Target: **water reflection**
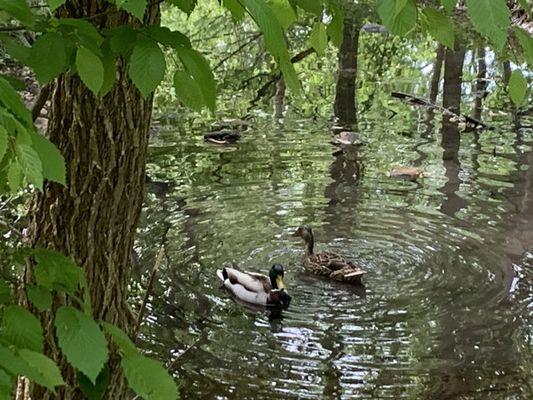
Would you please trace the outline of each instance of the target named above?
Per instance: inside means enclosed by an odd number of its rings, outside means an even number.
[[[522,129],[519,135],[502,123],[499,132],[485,132],[476,138],[468,132],[459,147],[457,126],[436,116],[433,126],[414,122],[415,130],[411,137],[391,134],[391,130],[402,131],[394,120],[369,119],[360,123],[365,147],[338,150],[329,143],[327,126],[286,118],[284,126],[258,125],[231,149],[212,148],[191,137],[191,132],[163,131],[152,146],[149,173],[151,180],[170,184],[149,186],[137,247],[140,272],[149,270],[160,243],[165,242],[166,255],[142,337],[148,350],[167,362],[187,350],[174,369],[181,382],[182,399],[226,398],[230,399],[473,398],[527,398],[531,395],[533,280],[533,186],[533,131]],[[289,308],[281,314],[245,309],[221,290],[214,270],[233,259],[248,270],[262,272],[276,261],[287,265],[286,282],[293,299]],[[368,271],[365,291],[308,275],[300,268],[301,242],[289,237],[294,227],[305,222],[314,226],[319,248],[354,256]],[[391,180],[384,173],[390,166],[415,163],[431,173],[421,184]],[[494,156],[491,151],[494,146],[501,150]]]

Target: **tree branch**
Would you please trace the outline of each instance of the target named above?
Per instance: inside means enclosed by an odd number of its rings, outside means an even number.
[[[258,39],[262,34],[260,33],[256,33],[247,41],[240,46],[234,51],[232,52],[217,63],[217,64],[213,69],[213,71],[215,71],[225,63],[225,62],[238,53],[242,50],[248,45]]]
[[[50,95],[51,89],[51,88],[50,84],[45,84],[41,89],[33,105],[31,110],[32,116],[32,120],[35,121],[40,115],[41,111],[46,103]]]

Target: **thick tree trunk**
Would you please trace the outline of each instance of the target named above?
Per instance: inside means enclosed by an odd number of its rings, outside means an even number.
[[[442,125],[442,137],[441,144],[443,151],[443,162],[448,180],[442,189],[442,191],[446,196],[440,208],[441,211],[447,215],[453,216],[458,211],[466,206],[465,201],[456,194],[459,189],[461,183],[460,172],[461,167],[458,155],[460,147],[460,133],[456,122],[450,122],[450,115],[444,114]],[[451,50],[446,48],[444,65],[443,100],[443,106],[458,114],[460,113],[462,77],[465,53],[465,49]]]
[[[152,108],[152,98],[144,99],[129,80],[123,62],[118,60],[117,84],[105,98],[97,98],[88,90],[76,75],[66,74],[58,78],[52,86],[50,118],[48,132],[49,139],[57,145],[65,158],[67,171],[67,188],[48,182],[43,191],[34,196],[29,215],[29,237],[32,245],[56,249],[70,256],[84,268],[89,286],[95,319],[111,322],[131,333],[133,319],[127,303],[130,261],[136,227],[143,199],[148,133]],[[134,23],[132,18],[123,13],[109,12],[110,4],[98,0],[82,1],[71,0],[58,12],[63,17],[80,18],[102,13],[102,17],[93,20],[102,28]],[[69,385],[55,395],[40,388],[33,388],[32,399],[83,399],[77,387],[75,375],[61,357],[57,348],[50,315],[45,315],[43,323],[46,336],[46,352],[60,363],[63,375]],[[105,399],[128,399],[128,391],[115,354],[110,356],[111,381]],[[159,6],[153,6],[147,11],[145,22],[152,24],[159,22]]]
[[[338,56],[338,69],[334,107],[334,114],[339,124],[348,126],[356,124],[356,102],[355,98],[357,67],[357,62],[358,44],[360,25],[350,20],[345,20],[343,31],[343,41]]]
[[[437,99],[441,74],[442,66],[444,59],[445,50],[445,46],[439,43],[437,48],[435,61],[433,65],[433,71],[432,78],[430,84],[430,89],[429,98],[430,102],[435,104]]]

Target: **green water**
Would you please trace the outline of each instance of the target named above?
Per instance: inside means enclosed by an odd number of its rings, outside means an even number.
[[[391,118],[384,109],[358,122],[363,147],[341,150],[329,143],[329,122],[289,117],[282,126],[272,123],[269,118],[257,118],[238,144],[226,147],[204,144],[201,130],[189,127],[165,128],[152,139],[148,168],[150,181],[136,247],[138,258],[135,270],[138,294],[162,242],[166,251],[143,333],[145,348],[165,362],[188,350],[174,365],[183,399],[533,399],[533,132],[530,119],[523,119],[524,128],[516,129],[505,115],[491,121],[499,129],[478,134],[462,132],[459,154],[443,161],[442,125],[438,115],[428,126],[425,111],[405,106],[404,113]],[[215,270],[231,260],[251,271],[266,272],[274,262],[286,265],[286,283],[293,298],[290,308],[279,315],[264,311],[252,312],[234,302],[216,279]],[[302,222],[314,227],[318,250],[334,251],[355,257],[368,272],[364,289],[320,279],[305,273],[299,263],[304,244],[290,235]],[[430,175],[416,183],[391,180],[386,173],[394,165],[417,165]]]

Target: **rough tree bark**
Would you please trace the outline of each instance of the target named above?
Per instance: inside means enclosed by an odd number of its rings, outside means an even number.
[[[52,84],[50,118],[47,136],[57,145],[65,158],[67,170],[67,186],[63,187],[53,183],[46,183],[43,192],[34,196],[29,214],[29,239],[32,246],[39,246],[58,250],[70,256],[84,268],[89,286],[95,319],[108,321],[131,333],[133,319],[127,303],[130,261],[136,227],[143,199],[148,133],[152,108],[152,98],[144,99],[129,80],[124,64],[120,59],[117,63],[117,83],[111,92],[102,98],[97,98],[86,88],[77,75],[67,74],[61,76]],[[59,17],[88,18],[100,28],[108,28],[126,24],[135,25],[134,19],[102,0],[71,0],[58,10]],[[41,315],[46,337],[46,353],[58,361],[68,385],[55,395],[41,388],[32,388],[31,399],[83,399],[78,389],[74,373],[60,356],[53,330],[52,315]],[[128,399],[128,389],[119,367],[116,355],[111,354],[109,363],[111,378],[106,399]],[[145,23],[159,24],[159,5],[153,5],[146,12]]]
[[[358,42],[360,29],[360,25],[351,20],[345,20],[343,31],[343,41],[338,54],[338,70],[336,86],[336,92],[334,104],[334,114],[338,122],[342,125],[352,125],[356,124],[356,105],[355,94],[356,86],[357,64]]]

